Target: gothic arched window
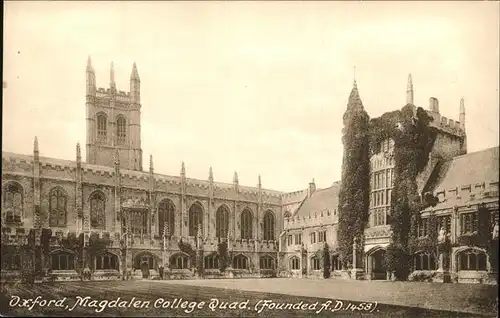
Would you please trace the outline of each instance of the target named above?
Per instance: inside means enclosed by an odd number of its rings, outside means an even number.
[[[192,204],[189,210],[189,236],[197,236],[198,226],[201,225],[203,230],[203,210],[200,204],[199,203],[195,203],[193,204]]]
[[[120,116],[117,120],[117,143],[120,144],[125,144],[126,138],[126,122],[125,118]]]
[[[5,186],[3,194],[3,208],[5,211],[5,223],[16,223],[21,222],[22,213],[23,209],[23,188],[19,184],[15,183],[10,183]]]
[[[119,269],[118,258],[116,255],[109,253],[105,253],[98,255],[95,260],[95,269],[98,270],[117,270]]]
[[[434,258],[431,254],[422,252],[421,252],[414,255],[414,270],[435,270],[436,268],[436,263]]]
[[[105,114],[99,114],[97,117],[97,138],[99,142],[105,142],[107,138],[107,118]]]
[[[290,269],[295,270],[299,270],[300,268],[300,259],[298,257],[294,256],[290,258]]]
[[[164,236],[165,224],[168,224],[169,233],[168,237],[171,237],[175,232],[175,207],[171,200],[166,199],[161,202],[158,207],[158,219],[159,221],[158,226],[159,232],[159,236]]]
[[[177,253],[172,256],[170,260],[170,264],[172,269],[189,269],[189,257],[186,255],[181,253]]]
[[[60,252],[53,253],[51,256],[51,269],[54,270],[74,270],[75,268],[75,260],[74,255],[68,252],[62,251],[58,251]]]
[[[470,249],[469,250],[463,251],[458,254],[458,270],[484,271],[487,270],[487,257],[485,253],[481,251]]]
[[[240,221],[241,239],[250,239],[252,238],[253,226],[252,228],[253,220],[252,213],[247,209],[245,209],[242,213],[240,219]]]
[[[331,269],[332,271],[336,270],[340,270],[342,269],[342,265],[338,255],[332,255],[331,262]]]
[[[312,270],[320,270],[321,266],[320,265],[320,259],[318,257],[314,256],[311,258],[311,262]]]
[[[218,269],[219,265],[218,260],[219,262],[217,254],[213,254],[211,255],[207,255],[204,259],[204,268],[207,269]]]
[[[260,269],[274,269],[275,267],[275,261],[271,256],[267,255],[260,257]]]
[[[50,193],[49,205],[50,217],[50,226],[66,226],[67,206],[67,197],[65,193],[62,189],[58,188],[54,188]]]
[[[228,236],[229,224],[229,213],[228,209],[224,206],[220,206],[216,213],[216,237],[221,238],[225,238]]]
[[[241,254],[239,254],[233,258],[233,268],[236,269],[248,269],[248,258],[245,256]]]
[[[99,192],[95,192],[90,199],[90,218],[92,228],[105,228],[105,199],[103,194]]]
[[[270,211],[265,212],[264,221],[264,240],[274,240],[275,222],[274,214]]]

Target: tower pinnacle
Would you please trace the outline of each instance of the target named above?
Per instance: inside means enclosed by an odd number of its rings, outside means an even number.
[[[464,98],[462,97],[460,101],[460,109],[459,120],[460,124],[465,131],[465,107]]]
[[[39,153],[39,146],[37,136],[35,136],[34,141],[34,153]]]
[[[133,66],[133,67],[132,71],[131,76],[130,78],[136,80],[140,80],[139,75],[137,69],[136,63],[134,61]]]
[[[414,101],[414,95],[412,79],[411,72],[408,76],[407,88],[406,93],[406,103],[409,104],[413,105]]]
[[[115,63],[111,62],[110,71],[110,88],[114,89],[116,87],[115,85],[114,68],[114,64]]]
[[[87,71],[90,72],[94,72],[94,70],[92,66],[91,58],[90,54],[88,57],[87,66]]]
[[[76,153],[77,161],[81,160],[81,149],[80,144],[81,143],[77,142],[76,149]]]

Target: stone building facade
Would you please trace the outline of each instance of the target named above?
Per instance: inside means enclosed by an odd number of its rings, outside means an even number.
[[[40,277],[51,277],[55,279],[77,279],[87,266],[94,280],[125,277],[159,277],[161,271],[164,277],[196,277],[195,258],[189,251],[203,252],[204,276],[221,276],[217,258],[219,243],[226,242],[229,260],[225,276],[275,276],[277,257],[277,237],[282,230],[284,206],[296,204],[300,198],[263,188],[259,176],[254,187],[240,185],[236,172],[232,184],[215,182],[211,167],[207,173],[207,180],[190,179],[183,162],[178,176],[169,176],[155,173],[151,156],[148,171],[142,171],[142,153],[140,135],[140,80],[135,63],[130,78],[130,92],[117,91],[115,87],[113,65],[111,69],[109,89],[96,88],[94,71],[89,58],[87,69],[87,161],[82,161],[80,145],[76,145],[75,160],[71,161],[40,156],[40,147],[35,137],[33,155],[26,155],[2,152],[2,275],[3,279],[20,276],[23,269],[36,267]],[[85,250],[92,242],[92,234],[108,244],[96,255],[78,255],[78,251],[67,248],[63,242],[82,235],[84,241],[81,249]],[[51,229],[50,244],[38,257],[34,257],[29,241],[32,234],[36,246],[40,249],[46,239],[42,232]]]
[[[324,264],[318,252],[327,245],[329,251],[331,278],[350,278],[351,274],[341,267],[337,250],[338,205],[339,181],[324,189],[317,189],[313,180],[306,189],[289,193],[264,189],[259,176],[255,187],[241,185],[235,172],[232,184],[216,182],[211,167],[206,180],[191,179],[183,162],[178,176],[163,175],[154,171],[153,158],[149,158],[149,171],[143,171],[141,140],[141,124],[140,79],[135,63],[132,69],[129,92],[118,91],[115,86],[113,65],[110,74],[110,87],[106,89],[96,87],[94,70],[89,59],[86,72],[87,81],[86,92],[86,161],[82,160],[80,144],[76,145],[74,161],[43,157],[36,136],[32,155],[2,152],[2,280],[17,279],[34,272],[37,279],[116,279],[220,277],[324,277]],[[437,205],[421,212],[424,220],[430,213],[439,217],[440,226],[453,245],[448,271],[454,280],[460,282],[491,282],[490,276],[496,267],[490,265],[488,253],[484,250],[463,243],[463,237],[478,231],[477,220],[478,209],[487,209],[498,237],[498,147],[467,155],[464,101],[460,102],[460,118],[458,122],[441,116],[437,99],[431,97],[428,112],[434,119],[432,124],[439,132],[425,167],[417,179],[419,193],[433,192],[440,200]],[[394,178],[393,141],[388,139],[378,144],[371,157],[370,214],[364,237],[361,262],[353,265],[362,272],[365,279],[388,279],[383,260],[391,235],[388,220]],[[414,275],[442,270],[441,263],[424,253],[415,253],[414,258]],[[413,105],[413,85],[409,77],[406,103]],[[426,236],[423,222],[421,236]]]
[[[463,98],[459,105],[459,122],[440,115],[438,99],[431,97],[426,111],[433,119],[430,124],[438,133],[429,156],[427,164],[417,178],[418,193],[422,196],[429,192],[440,199],[437,205],[421,211],[421,222],[418,237],[423,240],[428,238],[427,223],[430,213],[437,217],[438,230],[446,236],[446,240],[452,244],[452,254],[448,255],[449,265],[443,269],[442,255],[424,252],[418,252],[411,256],[413,265],[410,279],[422,278],[438,281],[443,272],[453,282],[471,282],[496,283],[498,261],[491,258],[486,249],[466,243],[464,239],[479,232],[487,232],[488,239],[498,243],[498,217],[499,147],[467,154],[467,142],[465,128],[465,107]],[[290,213],[285,215],[284,232],[280,240],[280,258],[285,265],[284,275],[306,277],[314,277],[323,276],[322,263],[317,260],[318,252],[326,242],[330,250],[330,269],[332,278],[340,277],[362,279],[389,279],[391,275],[384,266],[385,253],[391,241],[391,229],[389,223],[392,193],[395,178],[394,143],[393,139],[385,139],[375,146],[370,158],[370,194],[369,219],[364,232],[362,257],[362,262],[354,265],[354,269],[363,273],[360,277],[342,269],[337,253],[338,197],[340,182],[335,182],[330,188],[318,190],[311,195],[306,195],[303,203]],[[413,103],[413,85],[411,74],[408,79],[406,105],[413,105],[415,112],[417,108]],[[480,209],[484,209],[489,216],[489,222],[486,228],[479,227],[478,214]],[[355,84],[347,106],[360,99]]]

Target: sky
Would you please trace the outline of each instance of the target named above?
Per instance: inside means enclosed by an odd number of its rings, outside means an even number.
[[[85,143],[85,73],[87,58],[91,56],[98,87],[109,87],[109,63],[114,62],[117,89],[128,91],[132,64],[136,62],[141,81],[141,104],[143,168],[149,170],[149,154],[153,155],[155,172],[170,175],[179,175],[183,160],[188,178],[207,179],[210,165],[216,181],[230,183],[236,170],[241,185],[256,186],[260,174],[264,188],[286,191],[303,190],[314,177],[317,188],[325,188],[340,179],[342,151],[341,136],[342,118],[355,77],[365,109],[372,118],[405,105],[408,73],[412,74],[416,105],[428,108],[429,97],[439,98],[440,113],[458,121],[460,97],[465,99],[468,152],[499,146],[499,2],[257,2],[37,2],[5,1],[4,5],[3,90],[3,151],[32,154],[34,136],[38,137],[41,156],[76,160],[76,142]]]

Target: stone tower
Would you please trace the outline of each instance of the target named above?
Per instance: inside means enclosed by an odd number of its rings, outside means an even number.
[[[140,114],[140,81],[135,62],[133,66],[130,81],[130,92],[118,91],[116,87],[114,66],[111,62],[109,89],[97,88],[95,73],[89,56],[86,73],[86,162],[97,165],[114,166],[115,148],[118,152],[120,167],[124,169],[142,171],[141,127]]]

